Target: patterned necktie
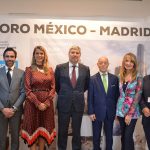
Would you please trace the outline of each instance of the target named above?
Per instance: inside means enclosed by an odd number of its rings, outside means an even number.
[[[106,74],[102,74],[102,80],[105,91],[107,93],[108,86],[107,85]]]
[[[72,86],[74,89],[76,85],[76,72],[75,67],[77,66],[73,65],[72,67],[73,67],[71,80]]]
[[[7,77],[9,85],[11,84],[11,73],[10,75],[11,68],[8,68],[7,75]]]

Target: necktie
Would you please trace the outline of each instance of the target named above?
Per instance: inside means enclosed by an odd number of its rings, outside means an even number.
[[[11,69],[9,68],[8,67],[7,77],[9,85],[10,85],[11,81],[11,74],[10,73]]]
[[[105,91],[107,93],[108,86],[107,85],[106,74],[102,74],[102,80]]]
[[[73,65],[75,66],[71,66],[73,67],[72,74],[71,81],[73,88],[75,88],[76,82],[76,72],[75,67],[77,66]]]

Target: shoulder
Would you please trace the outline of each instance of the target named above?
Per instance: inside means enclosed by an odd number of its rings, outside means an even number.
[[[141,81],[142,82],[143,81],[143,77],[139,76],[137,76],[137,81],[140,82]]]
[[[144,76],[143,80],[150,80],[150,75],[145,75],[147,76]]]
[[[52,73],[53,73],[53,68],[51,67],[49,67],[49,72]]]
[[[24,72],[25,71],[19,68],[14,68],[16,69],[18,73],[22,73],[23,75]]]
[[[31,71],[32,70],[31,65],[30,67],[26,67],[25,71],[29,71],[30,70]]]
[[[90,77],[91,80],[95,80],[96,79],[101,76],[99,75],[101,74],[97,73],[93,75]]]
[[[81,63],[79,63],[79,65],[80,67],[89,68],[88,66]]]
[[[56,68],[61,68],[65,67],[69,65],[68,61],[67,63],[64,63],[56,65]]]
[[[115,74],[108,73],[109,76],[117,80],[119,79],[118,76],[114,75]]]
[[[89,71],[90,70],[89,67],[83,64],[79,64],[79,68],[84,69],[84,70]]]
[[[0,71],[1,71],[5,69],[5,66],[1,67],[0,66]]]

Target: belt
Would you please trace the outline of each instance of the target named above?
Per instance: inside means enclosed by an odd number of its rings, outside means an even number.
[[[48,89],[32,89],[32,92],[43,91],[47,91],[47,92],[51,90]]]

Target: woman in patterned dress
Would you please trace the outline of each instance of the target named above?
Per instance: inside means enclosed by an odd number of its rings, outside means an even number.
[[[120,83],[119,87],[120,91],[120,96],[118,100],[117,107],[117,118],[119,119],[121,130],[121,136],[122,150],[134,150],[134,147],[133,134],[137,120],[140,116],[140,113],[139,102],[141,98],[142,88],[142,78],[137,76],[137,63],[136,56],[132,53],[127,53],[124,57],[123,59],[121,68],[120,73]]]
[[[28,145],[29,146],[31,150],[36,150],[36,145],[38,142],[39,150],[43,150],[46,142],[49,146],[50,145],[54,139],[56,135],[55,128],[54,120],[54,116],[53,99],[55,95],[55,83],[54,74],[52,68],[48,67],[48,59],[45,48],[41,46],[36,46],[34,49],[33,53],[32,62],[31,66],[26,68],[25,75],[25,82],[26,98],[24,110],[24,114],[22,127],[21,132],[21,136]]]

